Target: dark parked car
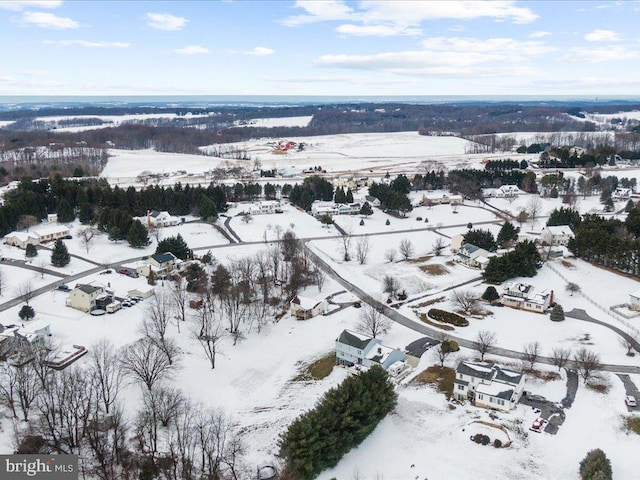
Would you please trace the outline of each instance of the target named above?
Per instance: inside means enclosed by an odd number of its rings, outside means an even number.
[[[58,290],[67,292],[71,290],[69,286],[65,284],[59,284],[57,288]]]

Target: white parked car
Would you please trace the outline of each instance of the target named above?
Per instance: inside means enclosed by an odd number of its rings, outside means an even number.
[[[625,402],[627,406],[631,407],[635,407],[637,406],[637,402],[635,397],[630,395],[625,397]]]

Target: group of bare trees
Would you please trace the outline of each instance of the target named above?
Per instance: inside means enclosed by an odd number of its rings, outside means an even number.
[[[82,365],[72,365],[61,371],[51,370],[45,362],[53,353],[47,348],[36,349],[33,360],[19,367],[4,363],[0,368],[0,403],[15,420],[15,443],[17,451],[23,453],[59,453],[80,455],[82,471],[91,477],[106,480],[117,478],[220,478],[240,479],[243,447],[234,425],[223,412],[205,408],[188,400],[180,390],[169,385],[167,381],[176,370],[176,365],[168,362],[167,353],[146,336],[131,345],[118,350],[110,341],[102,340],[90,347],[89,361]],[[137,413],[129,408],[124,408],[121,392],[127,382],[143,386],[142,402]]]

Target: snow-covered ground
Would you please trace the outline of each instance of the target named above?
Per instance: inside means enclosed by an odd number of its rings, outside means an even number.
[[[268,128],[277,127],[306,127],[312,119],[313,115],[309,116],[280,117],[274,118],[257,118],[244,121],[238,121],[234,122],[234,126],[245,127],[264,127]]]

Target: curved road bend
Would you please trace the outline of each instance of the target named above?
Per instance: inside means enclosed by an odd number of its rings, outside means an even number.
[[[383,313],[392,320],[402,325],[423,335],[427,335],[437,338],[441,336],[442,332],[425,324],[418,323],[408,318],[395,309],[389,307],[361,289],[343,278],[323,259],[318,255],[305,243],[304,245],[310,257],[319,265],[336,281],[346,289],[358,296],[361,300],[379,309],[382,308]],[[608,364],[602,364],[602,370],[620,373],[631,373],[636,374],[640,373],[640,367],[636,366]],[[493,347],[490,352],[491,354],[504,357],[522,360],[524,359],[524,353],[499,347]],[[448,335],[448,338],[452,339],[458,342],[460,346],[471,349],[475,349],[476,342],[454,335]],[[553,360],[549,357],[540,356],[536,362],[553,365]]]

